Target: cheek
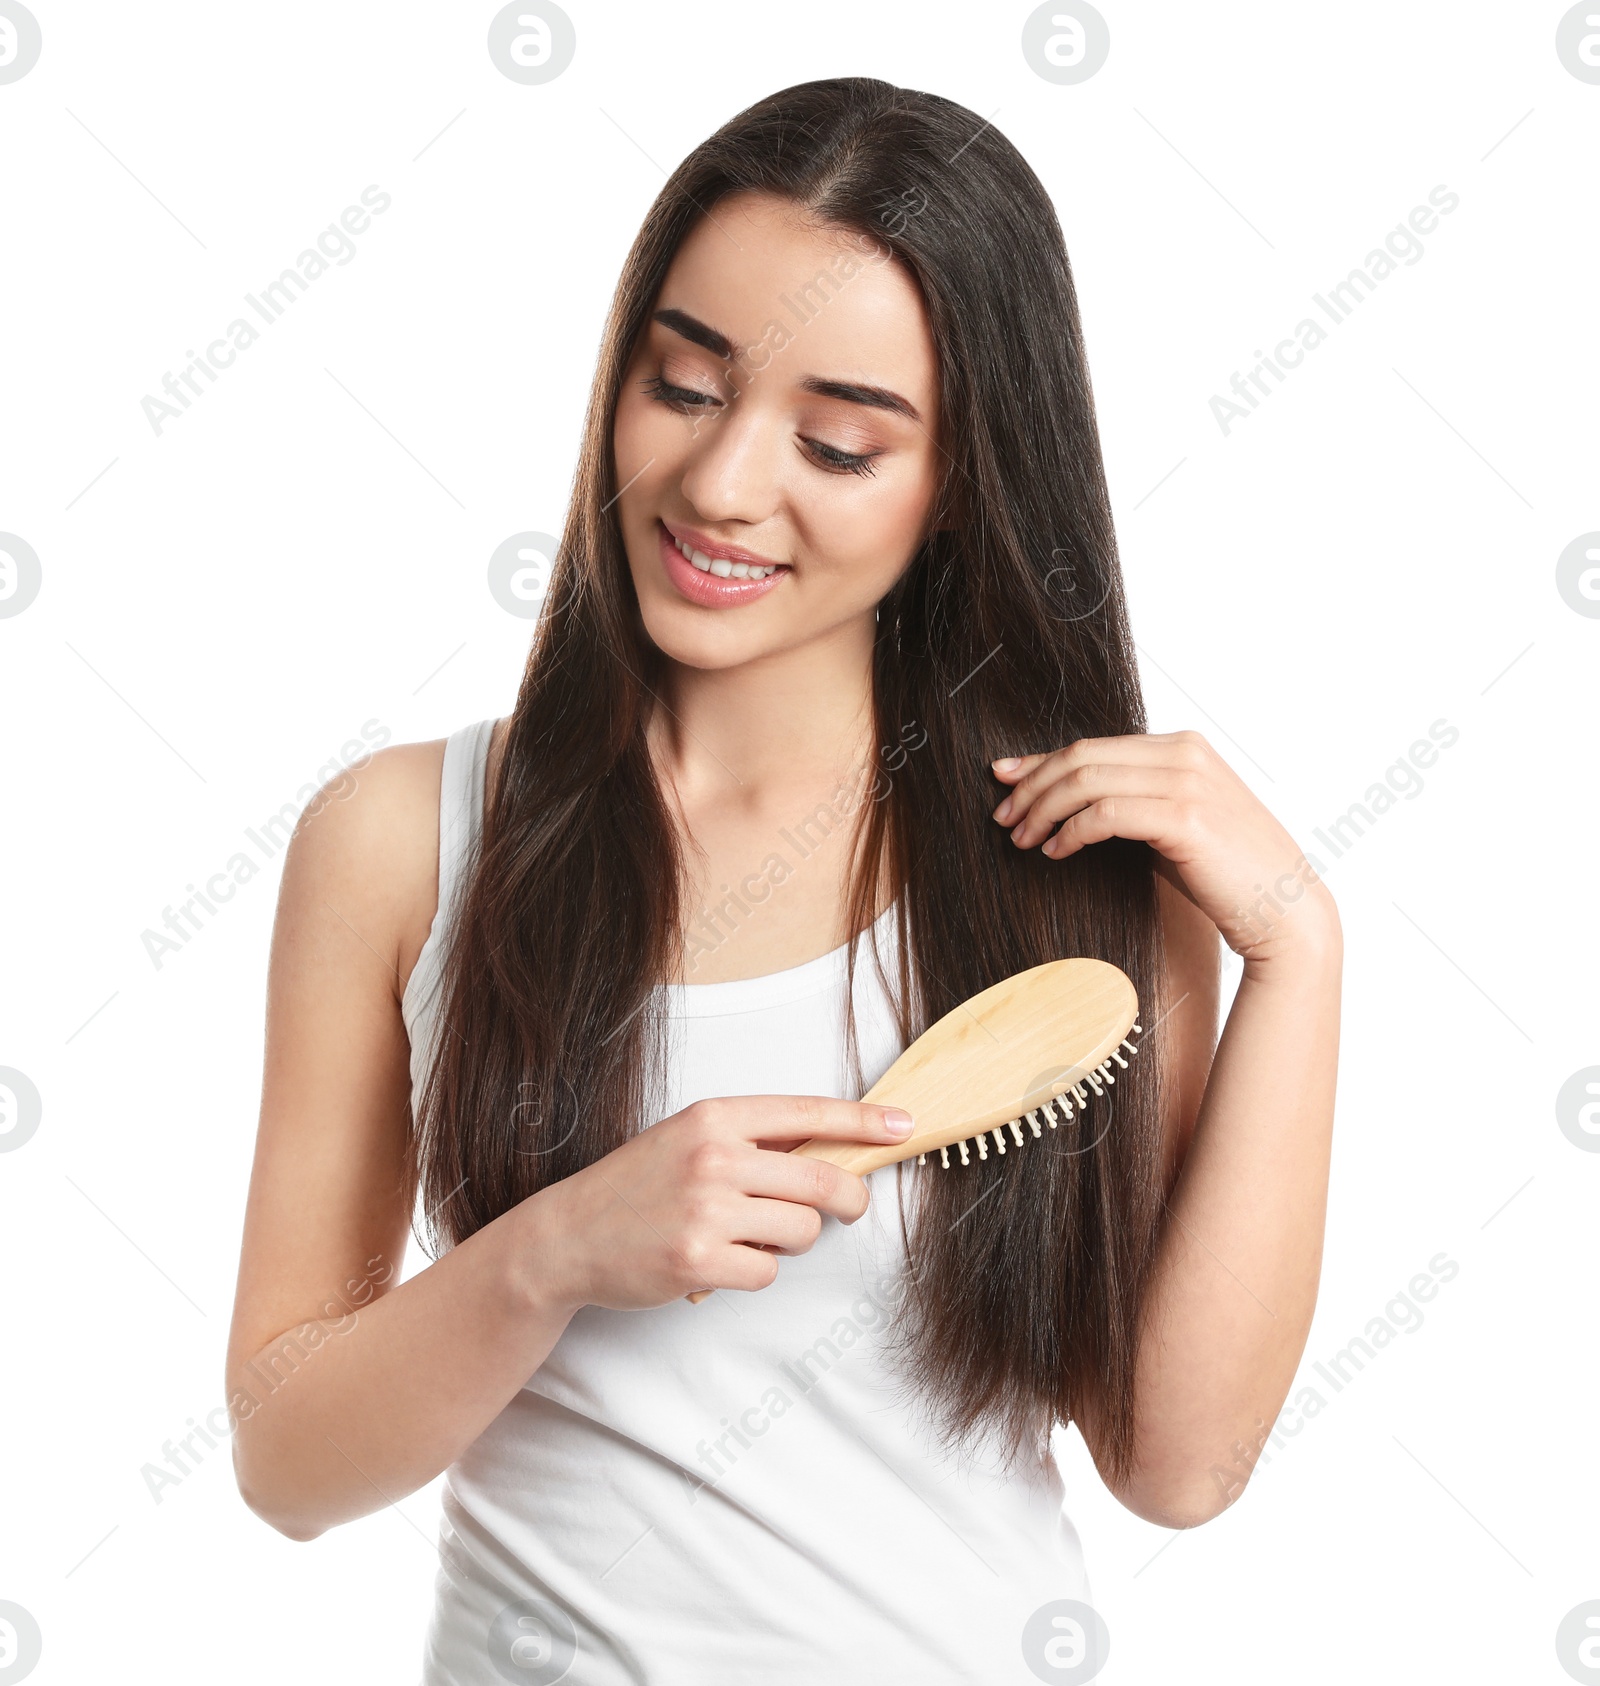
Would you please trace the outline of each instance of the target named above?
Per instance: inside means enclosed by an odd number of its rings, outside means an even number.
[[[848,537],[837,537],[831,547],[843,568],[860,581],[864,591],[874,597],[882,595],[903,570],[916,550],[927,508],[927,495],[920,482],[877,487],[860,498],[848,520],[840,523]]]
[[[644,500],[653,500],[660,489],[681,472],[682,431],[673,427],[670,413],[647,400],[625,397],[619,402],[613,426],[613,453],[617,485],[625,488],[618,501],[619,511],[626,521],[631,509]]]
[[[654,453],[652,433],[659,430],[654,429],[649,406],[629,394],[619,401],[613,428],[613,446],[620,482],[626,483]]]

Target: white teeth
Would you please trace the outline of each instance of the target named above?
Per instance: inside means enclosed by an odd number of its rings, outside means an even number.
[[[719,577],[747,578],[756,579],[768,577],[776,571],[776,564],[764,567],[743,563],[730,563],[724,559],[711,559],[702,552],[674,539],[680,552],[701,572],[709,572]]]

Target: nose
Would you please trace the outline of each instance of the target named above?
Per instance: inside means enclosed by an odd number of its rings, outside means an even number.
[[[727,521],[755,525],[770,518],[781,501],[781,454],[785,433],[774,415],[767,414],[747,395],[742,395],[714,414],[699,419],[680,480],[684,496],[705,522]]]

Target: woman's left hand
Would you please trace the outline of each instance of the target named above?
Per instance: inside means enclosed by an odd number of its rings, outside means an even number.
[[[1248,962],[1261,962],[1292,947],[1319,942],[1337,928],[1337,914],[1325,885],[1290,835],[1199,732],[1189,731],[1080,739],[1061,750],[993,763],[996,778],[1013,787],[995,811],[995,820],[1013,826],[1013,840],[1024,849],[1043,843],[1043,853],[1058,860],[1090,844],[1115,836],[1148,842],[1159,855],[1157,870],[1214,922],[1231,948]]]

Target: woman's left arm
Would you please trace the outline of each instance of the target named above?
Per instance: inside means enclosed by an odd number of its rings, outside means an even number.
[[[994,813],[1018,844],[1058,859],[1111,836],[1147,841],[1158,854],[1157,871],[1175,893],[1164,894],[1177,1081],[1168,1126],[1167,1219],[1159,1245],[1138,1364],[1137,1476],[1115,1496],[1138,1515],[1168,1527],[1189,1527],[1213,1518],[1238,1496],[1293,1381],[1314,1312],[1323,1246],[1339,1033],[1342,932],[1333,898],[1296,843],[1202,736],[1187,732],[1079,740],[1061,751],[994,763],[996,776],[1013,787]],[[1203,1070],[1215,1030],[1215,927],[1243,961],[1243,975],[1200,1097],[1191,1074]],[[1092,1454],[1097,1454],[1098,1411],[1077,1416]]]

